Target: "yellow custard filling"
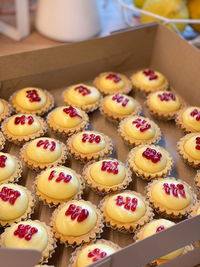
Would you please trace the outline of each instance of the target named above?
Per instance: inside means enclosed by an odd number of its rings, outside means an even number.
[[[114,113],[116,113],[120,115],[128,115],[132,113],[135,109],[135,105],[136,106],[132,99],[126,95],[122,94],[117,94],[119,95],[112,95],[105,98],[105,100],[104,104],[106,108],[110,111]]]
[[[142,199],[141,199],[133,193],[127,192],[123,192],[125,193],[120,193],[112,196],[107,199],[106,204],[106,213],[113,219],[121,223],[132,223],[139,220],[145,214],[146,210],[145,204]],[[132,209],[132,205],[135,203],[133,202],[133,198],[136,199],[137,203],[136,207]],[[119,196],[122,199],[123,203],[122,205],[118,204],[118,200]],[[126,205],[127,201],[130,205],[130,209],[126,208]],[[129,201],[126,199],[129,198]]]
[[[0,156],[0,181],[6,180],[7,179],[14,174],[15,170],[16,172],[17,164],[15,158],[11,157],[13,156],[7,153],[2,153],[1,151]]]
[[[95,226],[97,221],[97,217],[96,213],[94,209],[89,203],[81,201],[76,201],[75,200],[68,202],[65,206],[64,205],[60,211],[59,209],[58,215],[57,213],[55,224],[56,222],[56,228],[58,232],[64,235],[77,237],[86,234],[92,230]],[[81,209],[79,213],[80,214],[83,209],[86,209],[88,212],[88,217],[82,221],[79,222],[78,219],[80,215],[79,215],[73,220],[71,215],[66,216],[66,212],[71,204],[75,205],[75,208],[80,207],[81,207]]]
[[[6,235],[4,240],[5,244],[5,247],[10,248],[35,249],[41,252],[47,247],[48,243],[48,235],[46,230],[40,223],[30,220],[26,221],[25,221],[14,224],[9,228],[9,230]],[[31,238],[27,240],[26,240],[27,233],[23,238],[19,238],[19,234],[16,232],[19,226],[20,225],[27,226],[31,226],[30,230],[26,232],[30,232],[32,228],[36,228],[37,233],[32,234]],[[23,232],[23,230],[20,231]]]
[[[0,113],[1,115],[4,111],[4,105],[0,99]]]
[[[153,89],[155,89],[160,86],[165,82],[165,78],[160,72],[154,71],[154,75],[158,76],[157,77],[156,79],[149,80],[150,76],[145,75],[143,71],[141,71],[137,73],[134,76],[135,80],[136,78],[137,80],[141,85],[151,87]],[[149,71],[147,70],[146,70],[144,71]]]
[[[190,107],[185,110],[182,115],[182,119],[185,125],[186,125],[197,131],[200,131],[200,120],[197,120],[197,115],[192,116],[191,113],[196,109],[199,113],[199,117],[200,115],[200,108],[193,106],[195,107]]]
[[[195,160],[200,160],[200,149],[197,149],[198,147],[200,148],[200,143],[199,141],[197,145],[197,140],[196,140],[198,137],[200,141],[200,135],[196,135],[191,137],[187,140],[186,140],[184,144],[184,148],[185,152]]]
[[[37,183],[37,187],[40,192],[48,196],[49,197],[60,200],[66,200],[74,196],[78,191],[80,187],[79,181],[77,177],[75,172],[71,169],[63,166],[64,167],[57,167],[51,168],[43,172],[38,176]]]
[[[124,87],[124,82],[123,79],[120,79],[119,81],[115,82],[116,77],[115,76],[119,77],[117,76],[117,74],[113,74],[111,73],[111,76],[107,73],[105,75],[101,76],[101,78],[99,80],[100,85],[103,88],[109,91],[110,90],[110,91],[114,91],[115,89],[116,91],[122,89]],[[114,75],[113,78],[111,76]],[[107,78],[107,77],[111,77],[111,78]]]
[[[189,189],[185,184],[184,187],[184,196],[178,188],[177,184],[181,184],[180,182],[173,179],[163,179],[159,181],[157,181],[152,188],[151,195],[154,201],[162,205],[167,208],[174,210],[181,210],[189,206],[192,200],[191,198],[191,194]],[[169,193],[166,193],[164,186],[165,182],[169,185],[170,189],[168,189]],[[173,192],[173,188],[170,187],[170,184],[174,184],[176,189]]]

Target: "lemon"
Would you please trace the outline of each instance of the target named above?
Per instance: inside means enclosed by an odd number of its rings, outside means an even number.
[[[184,1],[185,0],[146,0],[142,8],[142,9],[162,16],[165,17],[173,19],[187,19],[189,18],[189,14],[188,9]],[[154,21],[158,21],[158,19],[142,14],[141,17],[141,21],[142,23],[146,23]],[[187,24],[183,24],[177,23],[176,25],[180,32],[181,32],[185,29],[186,25]],[[167,25],[172,29],[174,28],[170,25]]]
[[[190,17],[190,18],[195,19],[200,19],[200,0],[189,0],[188,2],[188,6]],[[200,33],[200,24],[191,24],[191,25],[195,31],[198,31],[196,32]]]
[[[141,8],[142,8],[143,5],[146,0],[134,0],[134,3],[136,7]]]

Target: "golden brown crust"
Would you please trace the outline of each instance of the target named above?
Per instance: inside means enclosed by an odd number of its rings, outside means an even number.
[[[197,215],[197,211],[200,207],[200,201],[197,201],[193,206],[191,210],[189,215],[191,216],[189,217],[193,217],[199,215],[198,213]]]
[[[128,94],[132,89],[132,85],[130,80],[123,74],[112,72],[105,72],[100,74],[95,78],[94,82],[94,86],[101,92],[106,95],[109,95],[117,93]],[[100,80],[103,76],[111,74],[111,73],[116,75],[121,78],[124,82],[124,87],[118,90],[115,90],[117,89],[111,91],[110,89],[109,91],[100,85]]]
[[[1,131],[0,133],[0,151],[3,150],[4,146],[5,146],[5,142],[6,140],[3,134],[2,133]]]
[[[197,132],[197,131],[184,123],[182,117],[183,113],[190,107],[188,106],[187,106],[183,108],[177,113],[176,119],[176,123],[179,128],[185,132],[183,133],[193,133]]]
[[[0,114],[0,122],[1,122],[5,119],[10,116],[12,112],[12,108],[10,104],[5,100],[4,99],[0,99],[0,100],[2,103],[4,107],[4,111]]]
[[[198,188],[199,190],[200,188],[200,170],[198,170],[196,176],[195,177],[195,181],[196,185]]]

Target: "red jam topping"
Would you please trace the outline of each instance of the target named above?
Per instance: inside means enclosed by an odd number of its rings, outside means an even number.
[[[200,111],[199,111],[196,109],[195,109],[189,114],[193,117],[196,117],[196,120],[199,121],[200,121]]]
[[[45,140],[39,140],[36,145],[38,147],[43,146],[43,149],[45,149],[49,148],[50,151],[54,151],[56,147],[56,142],[54,141],[49,142],[48,140],[43,141]]]
[[[82,137],[83,136],[82,141],[84,144],[87,140],[89,143],[97,142],[95,143],[100,143],[101,139],[102,138],[98,135],[92,134],[89,135],[85,133],[83,133]]]
[[[196,147],[194,147],[198,150],[200,150],[200,137],[198,137],[194,140],[196,140]]]
[[[166,194],[169,195],[170,195],[171,191],[173,196],[178,198],[179,196],[179,194],[182,198],[186,198],[185,190],[184,189],[184,185],[182,184],[178,184],[176,185],[172,183],[171,184],[165,183],[163,185],[163,189],[164,189]]]
[[[135,124],[136,128],[140,128],[140,131],[143,132],[151,128],[151,124],[150,124],[145,120],[143,118],[143,120],[139,118],[138,118],[131,123],[134,124]]]
[[[88,258],[93,258],[92,261],[95,262],[107,256],[107,253],[103,251],[102,252],[99,248],[95,248],[94,250],[89,252],[88,254]]]
[[[0,193],[0,198],[5,202],[10,201],[8,202],[12,205],[14,205],[16,200],[17,200],[17,198],[21,196],[21,193],[17,190],[12,189],[4,186],[1,190]]]
[[[73,204],[70,204],[70,205],[65,213],[66,216],[70,216],[71,214],[71,220],[75,220],[77,217],[77,222],[79,222],[79,223],[85,220],[86,220],[89,215],[89,211],[86,209],[82,209],[82,207],[81,206],[77,206]]]
[[[5,155],[1,155],[0,158],[0,168],[4,168],[6,166],[6,162],[7,158]]]
[[[115,74],[111,74],[113,73],[109,74],[110,75],[106,76],[106,79],[110,79],[114,81],[113,82],[117,83],[118,82],[122,79],[121,78]]]
[[[84,96],[89,95],[91,92],[92,91],[87,88],[83,86],[79,86],[73,89],[76,91],[77,91]]]
[[[77,110],[71,106],[67,107],[69,108],[64,108],[63,111],[64,112],[70,116],[71,118],[78,117],[82,119],[82,116],[78,114]]]
[[[131,210],[133,213],[136,209],[138,204],[138,202],[137,198],[125,197],[126,198],[122,197],[124,196],[118,195],[116,201],[116,205],[121,206],[125,206],[123,207],[127,210]]]
[[[149,76],[149,80],[154,80],[158,78],[158,76],[154,74],[156,73],[152,70],[147,70],[149,71],[143,71],[143,75],[144,73],[148,78]]]
[[[158,227],[157,226],[156,232],[159,232],[165,229],[166,228],[162,225]]]
[[[33,235],[37,233],[38,231],[39,230],[35,227],[31,227],[30,225],[25,225],[21,224],[17,226],[19,227],[15,230],[14,235],[17,236],[22,239],[23,237],[26,241],[30,241]]]
[[[121,103],[122,106],[125,107],[129,101],[130,100],[122,95],[116,94],[117,95],[113,96],[112,100],[116,101],[117,103]]]
[[[161,101],[168,101],[172,100],[175,101],[176,99],[176,98],[175,94],[171,93],[165,93],[165,92],[161,94],[158,94],[158,98],[159,97]]]
[[[118,174],[118,168],[119,162],[115,161],[103,161],[102,164],[101,170],[103,171],[107,171],[109,173]]]
[[[34,118],[31,116],[25,117],[27,116],[24,115],[15,117],[14,123],[17,125],[19,124],[24,125],[26,122],[27,121],[29,125],[32,125],[34,121]]]
[[[147,148],[142,154],[142,156],[149,160],[150,160],[154,163],[155,163],[159,162],[162,156],[162,155],[161,153],[156,151],[155,149]]]
[[[29,98],[29,102],[40,102],[41,100],[41,99],[38,94],[37,90],[33,89],[34,90],[28,90],[27,89],[26,94],[27,92],[26,97]]]
[[[64,172],[60,172],[57,176],[57,173],[54,169],[52,172],[51,170],[50,176],[49,174],[48,180],[51,180],[49,181],[53,180],[53,179],[56,175],[57,177],[55,181],[59,183],[59,182],[64,181],[62,182],[68,183],[72,178],[72,176],[68,174],[64,174]]]

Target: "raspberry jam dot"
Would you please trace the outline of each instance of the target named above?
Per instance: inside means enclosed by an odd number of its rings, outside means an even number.
[[[119,162],[113,161],[103,161],[102,163],[101,170],[104,171],[108,172],[109,173],[118,174],[119,170],[118,169]]]
[[[19,116],[15,117],[14,124],[16,125],[20,125],[18,124],[24,125],[27,121],[28,125],[32,125],[34,121],[34,119],[31,115],[27,117],[28,116],[23,115],[21,116]]]
[[[106,75],[106,79],[110,79],[114,81],[113,82],[117,83],[122,80],[121,79],[121,78],[115,74],[110,73],[107,77]]]
[[[184,189],[184,185],[182,184],[178,184],[176,185],[172,183],[168,184],[170,183],[164,183],[163,186],[163,188],[166,194],[168,195],[172,195],[177,198],[182,197],[182,198],[186,198],[185,190]]]
[[[70,116],[71,118],[78,117],[82,119],[82,116],[78,114],[77,110],[73,107],[71,106],[68,107],[63,109],[63,113],[64,112]]]
[[[190,114],[193,118],[194,116],[196,120],[199,121],[200,121],[200,111],[199,111],[196,109],[194,109]]]
[[[79,92],[79,93],[83,95],[81,96],[85,96],[91,94],[91,90],[83,86],[79,86],[75,88],[74,89],[74,90]]]
[[[104,251],[102,251],[98,248],[95,248],[95,249],[89,252],[88,254],[88,258],[92,258],[92,261],[95,262],[101,259],[106,257],[107,255],[108,254]]]
[[[12,189],[5,186],[1,189],[0,194],[0,199],[5,202],[9,202],[11,204],[9,205],[14,205],[16,201],[21,195],[21,193],[17,190]]]
[[[32,236],[38,232],[38,229],[35,227],[31,227],[30,225],[26,225],[21,224],[17,226],[19,227],[14,231],[14,236],[18,236],[21,240],[23,237],[26,241],[30,241],[32,238]]]
[[[147,148],[142,154],[142,156],[149,160],[150,160],[154,163],[155,163],[159,162],[162,156],[162,155],[161,153],[156,151],[155,149]]]
[[[38,94],[37,90],[33,89],[34,90],[27,90],[26,92],[26,96],[29,100],[29,102],[40,102],[41,100],[41,99]]]
[[[41,147],[42,145],[43,149],[48,149],[48,147],[50,151],[54,151],[56,147],[56,142],[54,141],[49,142],[48,140],[39,140],[36,145],[37,147]]]
[[[90,143],[95,143],[93,142],[97,143],[100,143],[101,139],[102,138],[98,135],[93,134],[89,134],[89,135],[85,133],[83,133],[82,138],[82,142],[85,143],[86,141]]]
[[[198,150],[200,150],[200,137],[196,137],[195,142],[196,140],[196,144],[195,148]]]
[[[63,172],[58,173],[54,170],[52,171],[51,172],[48,178],[49,181],[53,180],[53,178],[57,177],[55,181],[59,183],[59,182],[63,181],[65,183],[69,183],[72,178],[72,176],[68,174],[66,174]]]
[[[171,93],[167,93],[165,92],[161,94],[158,94],[158,98],[159,97],[161,101],[168,101],[172,100],[175,101],[176,99],[176,98],[175,94]]]
[[[158,227],[157,226],[156,232],[159,232],[165,229],[166,228],[162,225]]]
[[[121,103],[122,106],[125,107],[129,101],[129,99],[122,95],[117,94],[113,96],[112,99],[112,100],[118,102],[116,103]]]
[[[6,165],[7,156],[3,155],[1,155],[0,158],[0,168],[4,168]]]
[[[151,128],[151,124],[149,124],[146,120],[139,118],[138,118],[131,123],[137,127],[135,128],[139,128],[140,130],[140,132],[144,132]]]
[[[77,219],[77,222],[81,223],[82,222],[87,219],[87,218],[89,215],[89,211],[86,209],[82,209],[82,207],[81,206],[77,206],[74,204],[70,204],[70,205],[66,211],[65,214],[67,216],[71,216],[71,220],[73,220]]]
[[[127,210],[131,210],[129,211],[134,212],[136,210],[138,203],[138,202],[137,198],[133,197],[135,198],[128,197],[124,197],[120,195],[119,194],[115,200],[116,200],[116,205],[121,206],[122,206]]]
[[[155,80],[159,77],[158,76],[154,74],[156,73],[152,70],[146,70],[148,71],[143,71],[143,74],[149,78],[149,80]]]

